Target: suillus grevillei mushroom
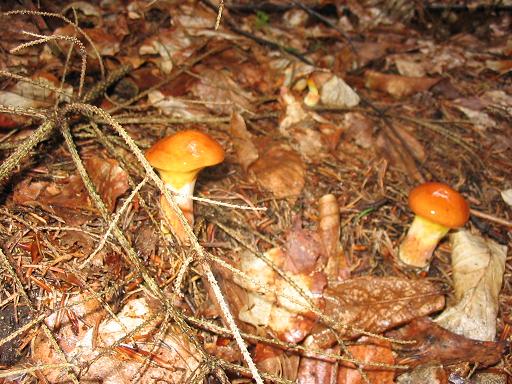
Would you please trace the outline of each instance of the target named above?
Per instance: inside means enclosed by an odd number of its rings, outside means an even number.
[[[415,217],[408,232],[399,249],[399,259],[406,265],[417,268],[428,269],[433,252],[440,240],[447,234],[450,229],[463,226],[469,218],[469,207],[463,196],[446,184],[437,182],[427,182],[412,189],[409,194],[408,201],[410,209],[415,213]]]
[[[192,198],[197,177],[199,173],[203,168],[221,163],[224,159],[224,151],[221,145],[214,139],[208,135],[196,130],[184,130],[164,138],[155,143],[145,154],[147,159],[152,166],[157,169],[164,184],[175,196],[176,201],[190,225],[194,224],[193,205]],[[162,194],[160,200],[162,212],[178,239],[187,244],[188,239],[179,218]],[[163,232],[169,233],[165,220],[162,224]]]

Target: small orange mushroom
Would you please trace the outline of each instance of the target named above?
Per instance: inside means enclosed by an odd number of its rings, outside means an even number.
[[[146,153],[146,157],[150,164],[158,170],[166,187],[175,194],[176,201],[190,225],[194,224],[193,207],[193,202],[192,198],[195,184],[198,174],[203,168],[221,163],[224,159],[224,150],[218,142],[206,134],[195,130],[184,130],[162,139],[155,143]],[[178,239],[186,243],[188,239],[181,222],[163,194],[160,200],[163,213]],[[162,227],[165,233],[169,231],[167,227],[163,222]]]
[[[444,183],[428,182],[418,186],[411,190],[408,201],[411,209],[416,215],[412,224],[405,238],[400,246],[399,253],[400,260],[407,265],[418,268],[427,269],[429,265],[434,250],[439,242],[451,228],[457,228],[463,226],[469,218],[469,207],[462,195]]]
[[[311,78],[307,80],[308,92],[304,99],[304,103],[309,107],[313,107],[317,105],[320,100],[320,96],[319,91],[313,79]]]

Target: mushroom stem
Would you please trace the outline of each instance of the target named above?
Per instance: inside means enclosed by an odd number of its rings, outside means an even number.
[[[167,183],[165,184],[166,188],[172,192],[175,198],[177,204],[182,211],[189,224],[193,226],[194,222],[193,207],[193,202],[192,198],[195,184],[195,180],[185,184],[180,188],[176,188],[171,184]],[[188,243],[188,238],[184,228],[177,214],[170,205],[164,195],[162,194],[160,200],[161,206],[165,219],[162,221],[161,228],[165,235],[169,233],[168,225],[173,229],[176,236],[179,240],[185,243]]]
[[[403,242],[401,243],[399,251],[399,257],[402,262],[410,266],[418,268],[428,268],[433,253],[439,241],[448,233],[449,229],[448,227],[430,221],[420,216],[416,215]]]
[[[318,89],[315,83],[312,79],[308,79],[307,82],[308,90],[308,94],[305,96],[304,101],[305,104],[310,107],[313,107],[317,105],[320,99],[320,97]]]

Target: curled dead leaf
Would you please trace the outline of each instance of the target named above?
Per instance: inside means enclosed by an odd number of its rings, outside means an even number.
[[[294,201],[301,193],[305,183],[305,166],[299,154],[287,145],[281,143],[277,143],[259,142],[259,158],[249,167],[249,171],[252,172],[257,182],[264,188],[269,191],[277,198],[287,198]]]
[[[281,103],[285,108],[285,113],[280,121],[279,129],[286,137],[289,127],[297,123],[300,123],[308,118],[308,114],[304,109],[301,102],[297,99],[294,96],[287,87],[282,87],[280,93],[280,99]]]
[[[202,106],[185,102],[178,97],[175,97],[171,95],[166,95],[159,90],[153,90],[148,93],[148,103],[159,109],[163,113],[170,116],[191,119],[199,115],[204,115],[208,112],[207,109]]]
[[[367,117],[361,113],[357,112],[348,112],[343,117],[343,125],[345,129],[344,135],[344,139],[349,140],[353,139],[357,145],[361,147],[366,149],[370,148],[375,145],[375,138],[373,137],[374,123]]]
[[[247,171],[249,166],[256,161],[259,157],[258,149],[256,147],[253,142],[253,137],[247,129],[244,119],[239,113],[234,112],[231,117],[231,120],[229,130],[235,149],[238,161],[244,170]]]
[[[503,200],[510,206],[512,206],[512,188],[510,189],[502,190],[500,193]]]
[[[88,28],[83,30],[89,38],[93,41],[95,47],[101,56],[114,56],[119,52],[120,48],[120,40],[115,36],[101,27],[94,28]]]
[[[157,34],[155,34],[146,39],[139,48],[139,55],[158,55],[159,57],[154,60],[163,74],[169,74],[172,70],[175,64],[182,64],[186,59],[192,55],[194,46],[194,42],[182,27],[177,27],[175,28],[160,28]]]
[[[470,233],[466,230],[460,230],[450,235],[450,241],[452,245],[452,268],[454,289],[457,302],[454,306],[448,308],[435,320],[438,324],[455,333],[477,340],[494,340],[496,333],[496,321],[498,313],[498,298],[503,280],[507,251],[507,247],[500,245],[495,242]]]
[[[283,261],[279,264],[284,271],[296,274],[309,274],[317,270],[321,270],[325,264],[326,260],[326,256],[320,236],[316,233],[303,228],[300,219],[295,219],[293,226],[286,234],[286,251],[283,255]]]
[[[84,164],[99,194],[109,210],[113,212],[115,208],[116,202],[119,196],[123,195],[128,189],[128,174],[121,168],[116,160],[110,159],[103,159],[97,156],[93,156],[85,160]]]
[[[257,343],[253,354],[253,358],[256,365],[261,371],[274,375],[283,379],[294,381],[297,379],[297,372],[300,359],[299,355],[289,354],[285,353],[282,349],[275,348],[265,344]]]
[[[396,98],[403,98],[421,92],[428,90],[434,85],[440,81],[440,78],[418,77],[410,77],[391,74],[386,74],[373,71],[366,71],[365,75],[366,79],[366,87],[375,90],[385,92]]]
[[[319,200],[319,223],[318,230],[325,252],[325,256],[327,260],[325,271],[329,280],[342,280],[350,276],[350,270],[341,245],[340,240],[341,230],[339,206],[336,197],[331,194],[323,195]]]
[[[390,164],[407,174],[410,178],[419,182],[425,182],[424,178],[417,167],[415,159],[411,153],[415,153],[416,156],[421,157],[421,145],[418,141],[418,146],[416,149],[416,142],[413,143],[414,147],[413,149],[409,148],[408,142],[403,139],[398,131],[393,131],[390,129],[380,131],[375,142],[380,151]],[[411,139],[415,140],[412,136],[408,135]],[[419,153],[414,152],[419,150]]]
[[[489,366],[498,362],[501,358],[507,345],[507,342],[496,342],[472,340],[453,333],[443,328],[427,318],[417,318],[407,325],[396,331],[390,332],[388,336],[399,339],[416,341],[414,344],[396,344],[395,349],[400,355],[399,364],[406,364],[413,367],[433,361],[437,361],[444,365],[448,365],[463,362],[468,362],[477,363],[482,366]]]
[[[508,72],[512,71],[512,60],[486,60],[485,64],[487,68],[499,73],[502,75]]]

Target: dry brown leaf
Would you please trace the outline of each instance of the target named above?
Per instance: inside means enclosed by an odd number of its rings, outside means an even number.
[[[395,364],[395,359],[392,351],[390,347],[386,346],[370,344],[364,344],[366,340],[362,338],[362,344],[349,346],[348,349],[353,358],[361,362],[382,363],[390,365]],[[365,367],[364,371],[371,384],[393,384],[395,372],[392,370],[380,370],[375,367]],[[338,379],[337,384],[361,384],[366,383],[356,368],[348,368],[342,365],[338,372]]]
[[[444,296],[434,284],[424,280],[415,280],[393,277],[382,277],[368,276],[349,279],[342,282],[333,284],[324,290],[325,308],[325,313],[350,327],[354,327],[375,333],[379,333],[410,321],[416,317],[428,315],[443,308],[445,301]],[[343,337],[355,337],[358,333],[349,329],[341,331]],[[334,342],[331,338],[328,344]]]
[[[415,61],[413,56],[405,55],[403,56],[396,56],[392,59],[400,75],[404,76],[413,77],[424,77],[427,73],[426,67],[426,63],[421,61]]]
[[[118,197],[124,194],[128,189],[128,174],[121,168],[116,160],[110,159],[103,159],[96,156],[92,156],[84,161],[84,164],[95,186],[97,191],[100,195],[108,208],[112,213],[114,211],[116,203]]]
[[[88,254],[92,252],[97,241],[93,239],[90,235],[84,232],[76,231],[65,231],[60,238],[60,244],[68,247],[77,246],[81,247],[82,254]],[[71,216],[71,214],[65,215],[64,221],[69,225],[76,225],[78,226],[86,222],[86,218],[81,218],[76,215],[75,211],[71,211],[75,213],[72,219],[69,219],[65,216]]]
[[[0,128],[8,128],[8,129],[21,126],[28,126],[32,123],[32,119],[30,117],[26,116],[10,115],[11,114],[0,113]],[[2,101],[1,104],[5,105]]]
[[[253,359],[257,367],[263,372],[269,373],[284,379],[295,381],[297,378],[297,374],[300,357],[297,355],[286,354],[282,349],[275,348],[265,344],[257,343],[253,355]]]
[[[74,364],[83,369],[80,378],[80,382],[96,381],[107,382],[113,384],[124,384],[130,381],[136,373],[140,371],[141,367],[145,367],[138,382],[146,384],[161,380],[165,380],[173,382],[185,382],[199,364],[199,354],[177,327],[170,326],[166,334],[159,340],[151,340],[153,334],[157,333],[159,322],[155,320],[149,321],[152,316],[153,312],[144,298],[130,300],[117,315],[117,319],[106,319],[98,324],[94,321],[84,328],[84,332],[78,336],[73,337],[72,342],[62,341],[67,343],[66,350],[68,359],[72,360]],[[60,356],[51,345],[41,331],[34,347],[34,360],[40,364],[55,364],[62,363]],[[51,383],[64,383],[69,381],[65,372],[58,369],[45,370],[45,378]],[[111,348],[111,353],[100,355],[106,348]],[[123,339],[129,332],[133,332],[133,338]],[[55,322],[49,319],[49,326],[53,329]],[[153,364],[144,364],[149,357]]]
[[[91,201],[87,191],[79,175],[71,175],[67,179],[54,182],[41,181],[31,182],[28,180],[24,180],[16,186],[13,197],[15,203],[25,205],[36,202],[44,206],[46,205],[74,209],[92,209]],[[111,212],[114,210],[116,201],[118,197],[126,192],[128,188],[127,174],[123,169],[119,167],[117,161],[109,159],[105,160],[96,156],[83,161],[97,190]]]
[[[414,158],[421,163],[421,162],[425,161],[426,157],[426,153],[424,147],[408,129],[409,128],[400,124],[395,124],[394,128],[397,134],[400,138],[402,143],[409,149],[409,151]]]
[[[352,50],[347,46],[342,51],[337,54],[337,65],[342,72],[346,72],[367,66],[371,62],[381,58],[386,55],[387,51],[393,48],[393,43],[382,41],[377,42],[369,41],[360,42],[354,41],[353,43],[354,49]]]
[[[47,72],[39,72],[32,76],[33,83],[25,81],[19,81],[11,87],[5,90],[0,90],[0,105],[22,108],[39,108],[52,106],[56,99],[56,93],[44,87],[52,87],[58,89],[60,88],[60,82],[55,76]],[[30,120],[8,115],[8,118],[3,118],[5,124],[12,125],[16,122],[27,122]],[[63,93],[58,96],[66,98],[63,94],[71,95],[72,91],[72,86],[65,85],[63,89]]]
[[[179,118],[185,118],[192,119],[198,116],[204,116],[209,112],[204,106],[186,102],[177,97],[165,94],[159,90],[154,90],[148,93],[148,103],[153,106],[159,109],[163,114]]]
[[[443,328],[427,318],[417,318],[407,325],[396,331],[389,332],[388,336],[399,339],[416,341],[414,344],[395,344],[395,351],[399,352],[401,357],[397,364],[406,364],[413,367],[435,361],[439,362],[444,365],[455,364],[461,362],[468,362],[477,363],[482,366],[489,366],[498,362],[501,358],[507,344],[506,342],[496,342],[472,340],[453,333]]]
[[[28,179],[24,180],[15,187],[13,198],[14,203],[18,204],[27,205],[36,202],[42,205],[56,206],[65,208],[78,209],[91,208],[90,200],[84,185],[80,177],[76,175],[71,175],[66,179],[51,183],[46,181],[36,181],[32,182]]]
[[[358,112],[348,112],[343,117],[343,125],[345,129],[344,139],[349,140],[354,139],[355,143],[361,147],[366,149],[370,148],[375,145],[375,139],[373,136],[374,125],[372,121],[368,118],[362,114]]]
[[[320,132],[316,129],[317,123],[309,118],[301,122],[291,125],[286,132],[282,132],[284,136],[292,139],[291,144],[295,150],[311,162],[316,162],[320,161],[323,154],[326,153],[326,148]]]
[[[288,131],[289,127],[293,125],[304,121],[309,117],[308,113],[303,108],[302,102],[295,98],[288,88],[282,86],[280,93],[280,99],[281,103],[284,108],[285,112],[284,116],[281,117],[279,126],[279,130],[286,136],[288,136]]]
[[[414,158],[405,147],[406,145],[398,133],[393,132],[390,128],[385,130],[381,130],[376,139],[376,144],[379,150],[389,162],[393,166],[406,173],[410,178],[419,182],[424,182],[424,179],[417,167],[416,162]]]
[[[419,383],[440,384],[449,384],[448,377],[444,369],[441,365],[430,365],[420,366],[408,372],[404,373],[397,378],[397,384],[415,384]]]
[[[238,83],[234,81],[232,73],[225,70],[216,70],[205,67],[197,68],[200,72],[200,80],[195,83],[191,88],[192,94],[204,102],[209,109],[218,113],[229,114],[233,111],[243,110],[248,111],[253,111],[254,107],[254,103],[253,96],[242,88]]]
[[[308,274],[323,268],[326,260],[326,254],[320,236],[316,233],[306,229],[302,228],[302,224],[300,218],[294,220],[293,227],[287,231],[285,247],[284,260],[280,265],[284,271],[296,274]]]
[[[500,191],[501,196],[503,200],[507,205],[512,206],[512,188],[511,188],[504,190]]]
[[[460,105],[455,104],[456,108],[460,110],[474,125],[473,126],[478,130],[482,132],[486,131],[487,129],[496,127],[496,121],[487,113],[482,110],[477,110],[473,109]]]
[[[322,359],[303,356],[301,359],[297,379],[297,383],[302,384],[324,384],[336,382],[335,375],[335,367],[331,359],[323,358]],[[340,354],[340,346],[335,347],[322,349],[324,353],[335,354]],[[304,342],[304,347],[314,346],[314,342],[312,340],[312,336],[308,336]]]
[[[502,283],[507,252],[507,247],[498,244],[491,240],[487,240],[466,230],[461,230],[449,236],[452,247],[452,268],[455,297],[457,301],[455,305],[446,309],[436,320],[438,324],[455,333],[473,339],[491,341],[495,339],[496,331],[496,321],[498,313],[498,298]]]
[[[238,161],[238,162],[246,172],[249,166],[256,161],[259,157],[258,151],[253,142],[253,137],[247,129],[246,124],[242,116],[238,113],[234,112],[231,117],[230,127],[229,128],[230,136],[234,145]]]
[[[198,34],[203,30],[210,30],[215,23],[217,13],[203,4],[199,3],[194,3],[180,2],[179,12],[173,12],[173,21],[185,28],[188,34],[194,35]]]
[[[238,314],[239,319],[255,326],[268,326],[280,339],[290,342],[300,342],[310,331],[314,324],[314,317],[310,311],[308,301],[287,281],[276,273],[267,263],[248,252],[237,255],[239,259],[235,264],[252,280],[248,281],[238,276],[234,276],[233,281],[248,291],[244,303],[235,303],[239,309]],[[327,283],[325,275],[319,271],[311,274],[294,273],[286,273],[287,277],[318,307],[322,308],[321,294]],[[287,262],[285,252],[279,248],[272,248],[263,255],[280,268]],[[266,287],[267,291],[262,292],[260,286]],[[253,285],[252,281],[259,283]]]
[[[94,298],[80,294],[71,296],[68,300],[65,295],[61,304],[63,308],[56,311],[49,315],[45,322],[51,329],[55,329],[58,333],[60,346],[66,354],[71,353],[76,349],[78,344],[85,336],[87,332],[103,319],[106,313],[99,301]],[[42,330],[35,338],[32,353],[33,360],[42,362],[49,361],[57,362],[59,360],[56,351],[53,350],[48,339]]]
[[[502,75],[510,71],[512,71],[512,60],[501,60],[497,61],[493,60],[486,60],[485,64],[487,68],[499,73]]]
[[[120,48],[120,40],[115,36],[111,33],[100,27],[84,29],[84,31],[87,35],[93,42],[95,47],[101,56],[114,56],[119,52]]]
[[[333,76],[320,87],[320,99],[323,104],[329,106],[341,108],[349,108],[357,106],[360,102],[360,98],[356,92],[347,84],[342,79],[335,75],[331,75]]]
[[[238,70],[235,73],[236,77],[236,81],[244,87],[256,90],[263,94],[269,94],[274,91],[272,80],[272,71],[268,68],[268,64],[264,62],[262,63],[249,62],[237,63]]]
[[[316,128],[315,114],[311,112],[309,113],[304,110],[301,102],[299,102],[287,88],[282,87],[280,101],[284,108],[285,113],[280,120],[279,130],[282,135],[291,139],[292,146],[303,156],[309,158],[310,161],[318,161],[320,156],[326,151],[320,132]]]
[[[214,356],[228,362],[235,363],[242,361],[243,357],[239,349],[235,340],[218,337],[215,342],[205,342],[204,346],[206,351],[213,356]]]
[[[366,85],[369,89],[385,92],[396,98],[401,98],[409,96],[419,92],[422,92],[427,90],[440,81],[440,78],[416,77],[409,77],[391,74],[386,74],[373,71],[366,71],[365,75],[366,79]]]
[[[299,154],[285,144],[274,142],[258,141],[259,154],[259,158],[249,167],[249,171],[252,172],[257,182],[264,188],[269,191],[277,198],[287,198],[294,201],[301,193],[305,183],[305,166]]]
[[[512,96],[502,90],[489,90],[484,93],[481,97],[483,104],[486,105],[491,106],[491,108],[501,109],[507,112],[512,117]]]
[[[192,55],[195,47],[194,42],[184,29],[180,27],[175,28],[159,28],[158,33],[154,34],[144,41],[142,45],[139,48],[139,55],[159,55],[158,59],[153,59],[163,74],[169,74],[172,70],[175,64],[179,65]]]

